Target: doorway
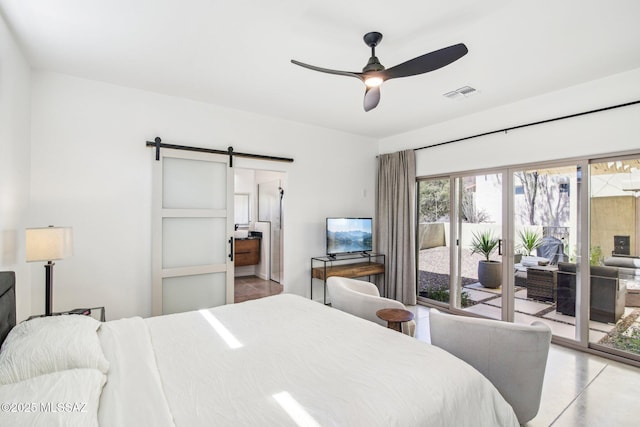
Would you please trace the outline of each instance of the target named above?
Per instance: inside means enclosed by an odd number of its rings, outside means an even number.
[[[234,173],[235,191],[237,201],[234,205],[236,222],[236,249],[243,252],[257,250],[258,254],[249,261],[243,261],[246,254],[237,253],[234,279],[234,302],[240,302],[278,294],[283,291],[284,239],[285,222],[284,217],[286,199],[287,173],[260,169],[236,168]],[[254,249],[246,249],[249,245]]]

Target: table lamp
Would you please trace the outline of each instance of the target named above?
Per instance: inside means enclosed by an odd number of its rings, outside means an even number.
[[[72,231],[71,227],[58,227],[51,226],[42,228],[30,228],[26,229],[26,262],[48,261],[45,265],[46,286],[45,303],[45,315],[50,316],[52,313],[52,289],[54,260],[60,260],[72,255]]]

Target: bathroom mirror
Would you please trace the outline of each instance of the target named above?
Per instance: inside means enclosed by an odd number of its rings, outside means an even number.
[[[248,226],[250,217],[249,212],[249,193],[235,193],[234,196],[234,223],[243,226]]]

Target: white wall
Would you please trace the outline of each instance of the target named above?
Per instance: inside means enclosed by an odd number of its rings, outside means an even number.
[[[28,64],[19,49],[1,14],[0,16],[0,271],[15,271],[16,276],[17,315],[20,320],[29,314],[30,286],[29,270],[24,260],[24,220],[29,198],[30,162],[29,157],[29,129],[30,87],[31,72]],[[39,286],[44,287],[44,269],[41,265]]]
[[[295,158],[292,164],[235,158],[234,165],[239,168],[268,169],[287,172],[287,233],[285,239],[285,291],[305,295],[309,292],[309,257],[324,254],[324,217],[334,215],[374,215],[374,201],[376,140],[162,95],[46,72],[36,72],[33,77],[32,96],[32,178],[29,226],[68,225],[74,228],[74,256],[56,263],[54,286],[54,310],[93,305],[106,306],[108,319],[126,316],[150,314],[150,229],[153,150],[144,146],[146,141],[160,135],[164,142],[223,149],[230,145],[236,151]],[[34,277],[32,312],[42,311],[44,296]]]
[[[638,136],[640,132],[640,104],[632,106],[515,130],[422,150],[416,151],[417,175],[422,176],[534,162],[632,150],[640,151]],[[509,127],[629,102],[640,100],[640,69],[630,71],[501,107],[381,140],[379,145],[381,153],[421,147]]]
[[[29,68],[2,24],[0,50],[4,60],[0,86],[1,149],[0,169],[0,224],[3,235],[1,267],[18,271],[24,280],[18,280],[19,317],[44,311],[43,267],[36,262],[28,270],[24,262],[23,235],[24,226],[68,225],[74,228],[75,256],[55,263],[54,310],[93,305],[106,305],[108,318],[150,314],[150,262],[151,168],[154,152],[143,143],[160,135],[165,142],[223,149],[230,145],[237,151],[295,158],[292,164],[235,158],[235,167],[287,172],[285,259],[285,292],[309,295],[309,257],[324,254],[324,218],[328,216],[372,216],[374,212],[375,154],[414,148],[490,130],[624,102],[640,98],[640,69],[569,89],[379,141],[353,135],[196,102],[47,72],[35,72],[29,88]],[[487,137],[418,152],[418,176],[598,153],[639,149],[640,107],[636,106]],[[31,90],[31,123],[29,127],[29,94]],[[23,219],[29,196],[27,220]],[[20,284],[30,281],[31,288]]]

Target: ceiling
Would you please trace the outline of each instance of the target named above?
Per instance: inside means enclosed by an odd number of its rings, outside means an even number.
[[[0,9],[32,67],[200,101],[377,138],[386,137],[640,67],[640,0],[562,0],[515,1],[501,0],[408,0],[404,2],[345,0],[161,0],[0,0]],[[375,54],[387,68],[436,49],[462,42],[466,44],[470,52],[458,61],[435,72],[384,82],[379,107],[367,113],[363,109],[364,86],[358,79],[315,72],[289,63],[292,59],[327,68],[360,72],[371,54],[361,37],[368,31],[379,31],[385,35]],[[442,94],[469,85],[478,90],[474,96],[449,99]]]

